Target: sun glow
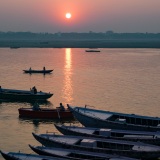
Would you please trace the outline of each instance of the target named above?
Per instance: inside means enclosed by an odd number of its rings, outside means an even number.
[[[67,19],[70,19],[72,17],[71,13],[66,13],[66,15],[65,15]]]

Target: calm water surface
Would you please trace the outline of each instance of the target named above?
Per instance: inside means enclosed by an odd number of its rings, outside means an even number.
[[[67,48],[61,49],[18,49],[0,48],[0,84],[3,88],[20,89],[24,89],[29,90],[31,87],[36,86],[38,90],[55,93],[53,97],[49,99],[47,103],[40,105],[43,107],[56,108],[61,101],[64,105],[68,104],[82,106],[86,104],[101,109],[129,113],[147,115],[160,117],[160,49],[101,49],[101,53],[89,53],[85,52],[85,49],[71,49]],[[38,133],[55,132],[59,132],[54,128],[53,123],[57,123],[57,121],[48,121],[24,119],[20,119],[18,113],[18,108],[23,107],[30,107],[31,103],[5,102],[0,102],[0,150],[11,151],[19,151],[29,153],[34,153],[29,149],[28,144],[35,145],[40,145],[32,136],[32,132]],[[22,70],[31,67],[34,69],[42,69],[44,65],[48,69],[54,69],[54,73],[45,75],[37,74],[24,74]],[[0,159],[4,159],[1,156]]]

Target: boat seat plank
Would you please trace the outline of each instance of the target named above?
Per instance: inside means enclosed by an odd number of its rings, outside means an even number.
[[[61,137],[55,137],[57,136],[53,137],[55,136],[51,137],[47,137],[47,136],[44,138],[48,138],[52,140],[57,141],[64,143],[75,144],[79,142],[79,139],[77,138],[69,138],[63,137],[65,138]]]
[[[124,135],[123,137],[127,139],[127,138],[138,139],[138,138],[145,139],[150,139],[154,138],[154,136],[148,135]]]
[[[159,147],[155,146],[156,147],[143,146],[145,145],[141,146],[143,145],[140,146],[137,145],[133,146],[132,150],[139,151],[150,151],[148,152],[153,151],[159,151]]]
[[[45,148],[47,149],[43,149],[46,151],[53,154],[57,155],[66,156],[70,154],[70,152],[63,150],[59,150],[53,149],[55,150],[51,149]]]
[[[98,118],[99,117],[104,120],[105,120],[111,117],[112,116],[114,115],[110,113],[97,112],[95,111],[88,111],[86,110],[85,112],[85,109],[81,110],[79,108],[79,112],[84,113],[89,116],[93,116]]]
[[[95,130],[84,129],[86,128],[82,129],[73,128],[70,130],[83,133],[93,134],[95,131]]]

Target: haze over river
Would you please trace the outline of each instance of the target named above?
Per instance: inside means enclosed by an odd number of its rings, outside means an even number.
[[[102,109],[112,111],[145,115],[160,117],[160,49],[107,49],[101,48],[99,52],[85,52],[85,48],[63,48],[59,49],[51,48],[22,48],[16,49],[4,48],[0,48],[0,85],[4,88],[30,90],[31,87],[35,86],[39,90],[54,93],[53,97],[49,98],[47,103],[39,104],[43,107],[56,108],[61,101],[66,106],[66,104],[81,106],[88,105],[98,109]],[[45,121],[45,120],[33,120],[19,118],[18,108],[23,107],[31,107],[32,104],[25,102],[8,102],[0,101],[0,150],[7,151],[19,151],[27,153],[33,153],[28,146],[28,144],[35,145],[40,145],[32,136],[32,132],[39,133],[39,134],[49,132],[58,132],[54,127],[53,122],[57,123],[58,120]],[[27,74],[23,73],[23,69],[43,69],[44,65],[48,69],[54,69],[53,74]]]

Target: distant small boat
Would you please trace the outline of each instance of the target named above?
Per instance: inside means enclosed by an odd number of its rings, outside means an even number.
[[[67,160],[66,158],[62,158],[46,156],[34,154],[29,154],[17,152],[8,152],[0,151],[0,152],[4,159],[9,160]]]
[[[34,73],[40,73],[45,74],[50,73],[54,70],[34,70],[31,69],[27,70],[23,70],[25,74],[26,73],[31,73],[29,74]]]
[[[29,145],[29,146],[34,152],[39,154],[40,155],[52,156],[57,157],[66,158],[76,160],[90,160],[88,159],[93,160],[136,160],[136,159],[112,154],[107,154],[95,152],[90,152],[86,150],[86,151],[75,150],[74,148],[70,149],[65,149],[60,147],[56,148],[58,147],[49,147],[39,146],[35,146]]]
[[[93,50],[85,50],[85,52],[100,52],[100,50],[95,50],[91,49]]]
[[[11,89],[7,89],[1,88],[0,91],[0,99],[3,100],[12,100],[27,101],[36,101],[34,100],[42,101],[46,100],[53,96],[53,94],[52,93],[48,93],[40,91],[35,93],[31,90],[21,90]]]
[[[133,114],[129,114],[114,112],[107,111],[103,110],[93,109],[87,108],[87,106],[83,107],[79,107],[75,106],[76,107],[71,107],[69,104],[68,107],[73,114],[76,119],[82,124],[86,127],[108,128],[117,129],[130,130],[149,131],[154,131],[152,132],[160,131],[160,119],[159,117],[155,117],[145,116]]]
[[[83,127],[73,126],[69,126],[58,124],[54,124],[58,131],[65,135],[69,135],[80,136],[92,137],[108,139],[113,139],[122,140],[133,141],[137,142],[137,141],[141,142],[155,145],[159,145],[160,147],[160,132],[154,132],[140,131],[122,130],[105,128],[101,128]]]

